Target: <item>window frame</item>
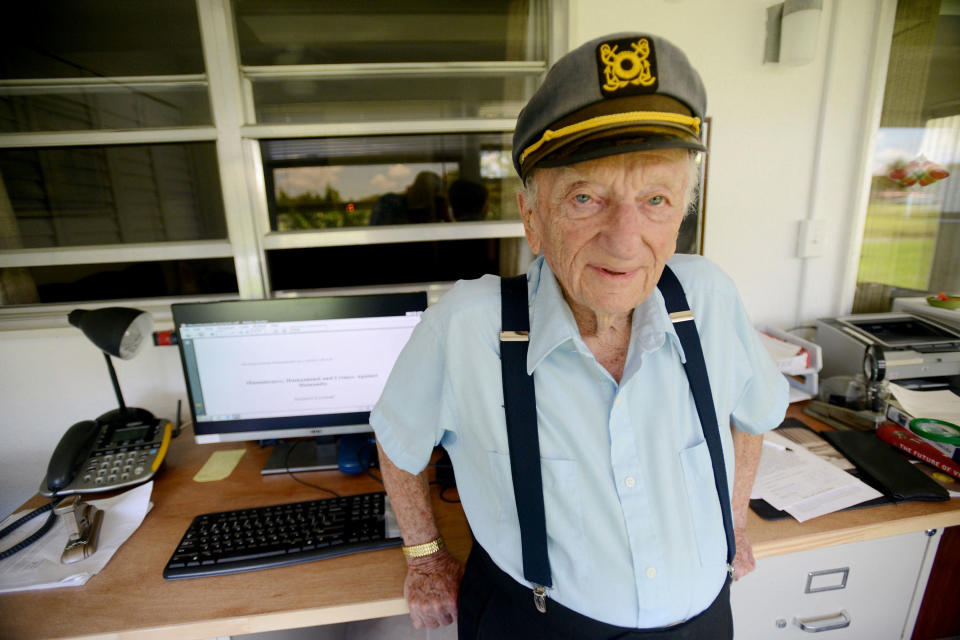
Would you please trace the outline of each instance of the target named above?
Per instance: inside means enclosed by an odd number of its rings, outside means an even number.
[[[54,131],[0,134],[0,149],[186,142],[215,142],[227,234],[223,240],[209,240],[0,250],[0,268],[207,258],[233,258],[240,298],[261,298],[273,295],[267,269],[266,250],[275,250],[420,241],[524,237],[522,223],[514,220],[389,226],[277,232],[270,229],[266,187],[259,141],[274,138],[291,138],[460,133],[511,133],[517,121],[513,118],[459,118],[424,120],[311,123],[255,123],[252,82],[257,79],[319,79],[358,75],[366,77],[467,75],[527,76],[534,83],[567,47],[568,0],[532,0],[531,12],[542,17],[530,27],[543,36],[547,59],[538,61],[413,63],[251,66],[241,65],[232,0],[195,0],[205,68],[204,74],[76,79],[0,80],[0,94],[8,95],[89,89],[101,85],[186,87],[207,86],[213,125],[125,130]],[[25,318],[41,324],[66,324],[64,308],[78,304],[45,303],[38,305],[0,306],[0,329],[21,328]],[[178,297],[121,301],[141,307],[157,308]]]

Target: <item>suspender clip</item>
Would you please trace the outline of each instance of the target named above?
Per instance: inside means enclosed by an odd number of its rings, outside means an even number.
[[[727,567],[728,573],[730,578],[733,579],[734,577],[735,572],[735,568],[733,564],[728,562]]]
[[[546,588],[539,585],[534,585],[533,591],[534,599],[534,603],[537,609],[541,613],[546,613]]]
[[[500,342],[529,342],[529,331],[500,331]]]

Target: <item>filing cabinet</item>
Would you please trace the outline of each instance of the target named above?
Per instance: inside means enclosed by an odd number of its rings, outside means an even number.
[[[732,586],[731,595],[736,640],[790,640],[810,637],[813,632],[819,640],[843,639],[890,640],[910,638],[942,531],[919,532],[768,557],[758,560],[756,570]]]

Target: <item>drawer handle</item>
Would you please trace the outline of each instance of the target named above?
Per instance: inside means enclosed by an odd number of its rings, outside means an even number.
[[[836,614],[804,619],[796,619],[795,622],[804,632],[816,633],[840,629],[848,627],[851,621],[848,615],[845,611],[841,611]]]

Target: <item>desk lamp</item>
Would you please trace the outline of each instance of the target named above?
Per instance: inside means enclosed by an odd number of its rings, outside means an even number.
[[[128,408],[125,404],[111,358],[113,356],[128,360],[134,357],[152,330],[152,317],[147,313],[133,308],[110,307],[93,310],[76,309],[68,314],[68,322],[81,330],[91,342],[103,351],[119,405],[118,409],[107,412],[98,418],[98,422],[114,425],[120,428],[144,424],[154,424],[157,420],[148,410],[137,408]]]

